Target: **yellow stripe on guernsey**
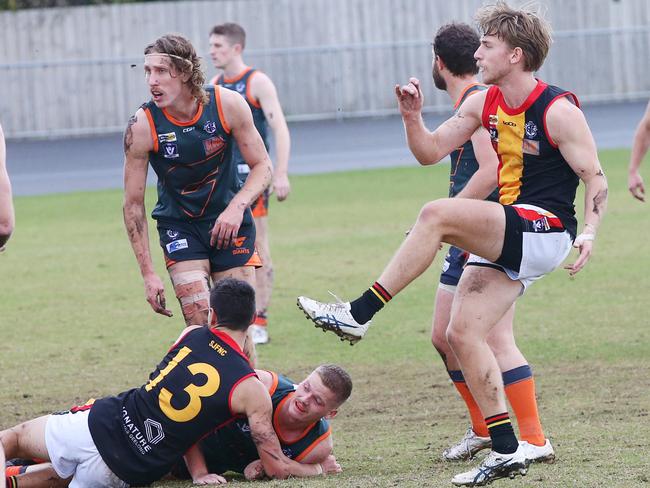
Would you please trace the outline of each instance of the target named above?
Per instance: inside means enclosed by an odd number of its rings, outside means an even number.
[[[498,116],[498,145],[497,152],[501,160],[501,167],[499,173],[499,202],[504,205],[508,205],[517,200],[521,190],[521,180],[523,172],[523,154],[522,147],[524,135],[525,123],[525,111],[515,115],[510,115],[506,113],[499,107],[497,112]]]

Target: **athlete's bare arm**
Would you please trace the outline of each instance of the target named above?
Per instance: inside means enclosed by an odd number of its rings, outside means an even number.
[[[216,87],[219,91],[226,121],[231,130],[243,157],[251,169],[244,185],[234,197],[228,206],[219,216],[211,233],[211,245],[216,245],[220,249],[230,247],[237,235],[243,218],[244,211],[270,184],[272,177],[272,164],[260,135],[254,125],[251,112],[249,107],[241,95],[233,91],[220,87]]]
[[[14,229],[15,221],[14,211],[12,199],[12,190],[6,166],[6,151],[4,135],[1,125],[0,128],[0,252],[4,250],[7,243]]]
[[[641,164],[650,147],[650,103],[649,101],[644,115],[637,127],[634,138],[628,172],[628,188],[633,197],[641,201],[645,201],[645,191],[644,182],[639,170]]]
[[[314,476],[324,473],[335,472],[333,466],[316,464],[301,464],[286,457],[282,452],[279,441],[271,423],[272,405],[270,397],[265,386],[256,378],[251,377],[243,381],[237,386],[232,395],[231,407],[233,412],[246,415],[251,429],[251,434],[258,451],[265,472],[269,477],[285,479],[289,476],[297,476],[301,477]]]
[[[166,308],[166,303],[163,283],[160,277],[155,273],[150,251],[147,220],[146,219],[144,199],[148,166],[149,152],[153,150],[153,143],[148,121],[143,109],[139,109],[129,121],[124,136],[124,194],[123,213],[126,230],[144,281],[146,299],[154,311],[163,315],[172,316],[172,312]]]
[[[606,210],[608,189],[606,178],[599,161],[595,143],[582,111],[564,98],[552,104],[548,110],[546,118],[546,123],[549,135],[558,146],[561,153],[573,170],[585,184],[585,196],[584,227],[582,233],[575,239],[574,246],[578,248],[580,254],[574,264],[566,266],[571,276],[575,274],[585,266],[592,252],[593,242],[599,225]]]
[[[471,140],[474,152],[478,165],[478,169],[471,177],[465,186],[456,196],[456,198],[471,198],[483,200],[489,196],[497,186],[498,160],[496,153],[493,148],[488,131],[484,127],[479,127],[472,136]]]
[[[422,165],[428,165],[435,164],[469,139],[480,125],[480,116],[485,98],[484,91],[468,98],[454,115],[432,132],[425,127],[421,112],[423,105],[423,96],[418,78],[410,78],[409,83],[403,86],[395,85],[395,92],[405,128],[408,145],[412,153]]]
[[[282,108],[278,98],[277,91],[271,79],[264,73],[257,71],[253,76],[251,83],[251,93],[258,100],[274,136],[276,157],[272,188],[279,202],[286,199],[290,192],[290,185],[288,175],[288,167],[290,151],[290,135]]]
[[[196,444],[186,452],[184,456],[184,460],[192,479],[193,484],[198,485],[213,485],[226,483],[226,479],[218,474],[209,473],[204,456],[198,444]]]

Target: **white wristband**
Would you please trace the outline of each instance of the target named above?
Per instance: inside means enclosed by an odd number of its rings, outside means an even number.
[[[595,234],[589,233],[582,233],[576,237],[574,241],[574,245],[575,247],[579,247],[581,245],[586,241],[594,241],[595,239]]]

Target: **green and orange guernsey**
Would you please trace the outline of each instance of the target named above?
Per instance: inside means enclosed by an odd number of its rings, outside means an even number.
[[[246,418],[238,418],[234,421],[221,427],[213,433],[203,439],[200,443],[209,471],[213,473],[223,473],[227,471],[231,471],[243,473],[245,467],[251,462],[259,458],[256,447],[252,439],[248,422]],[[273,406],[273,426],[278,436],[283,452],[286,456],[299,462],[305,458],[320,442],[331,435],[331,428],[328,421],[322,418],[306,428],[301,437],[290,441],[285,438],[278,420],[278,413],[284,404],[293,396],[295,389],[294,383],[286,377],[270,372],[274,381],[269,391]]]
[[[231,147],[234,142],[222,108],[219,89],[213,86],[205,86],[210,99],[207,104],[201,104],[193,119],[186,122],[178,121],[163,109],[158,108],[152,101],[142,106],[149,122],[154,146],[148,160],[158,177],[158,201],[152,213],[153,218],[160,221],[214,221],[225,209],[241,187],[236,165],[232,159]],[[253,218],[247,208],[242,225],[250,224]]]
[[[482,124],[490,133],[493,146],[499,158],[498,180],[499,190],[499,202],[504,205],[525,204],[537,206],[551,213],[548,223],[551,227],[564,228],[575,238],[577,226],[575,215],[574,201],[579,179],[562,155],[557,145],[548,134],[546,123],[546,115],[550,106],[559,99],[565,97],[579,107],[578,98],[572,93],[538,80],[536,87],[520,107],[512,108],[507,105],[500,90],[496,85],[488,89],[482,115]]]

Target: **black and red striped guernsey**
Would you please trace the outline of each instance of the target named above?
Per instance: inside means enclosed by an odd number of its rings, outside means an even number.
[[[243,380],[255,374],[248,361],[237,344],[227,334],[205,327],[190,331],[173,346],[144,386],[121,393],[117,396],[97,400],[91,408],[88,423],[93,440],[103,460],[118,477],[130,485],[146,485],[163,477],[189,448],[205,435],[234,417],[229,405],[233,388]]]
[[[546,114],[550,106],[559,99],[565,97],[579,107],[579,102],[574,94],[539,80],[535,88],[520,107],[512,108],[507,105],[500,90],[496,85],[488,89],[482,115],[482,124],[490,133],[493,146],[499,158],[498,182],[499,186],[499,202],[504,205],[519,204],[526,204],[538,206],[556,215],[570,234],[575,238],[577,226],[574,202],[579,179],[562,155],[557,145],[548,134],[546,123]]]

